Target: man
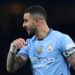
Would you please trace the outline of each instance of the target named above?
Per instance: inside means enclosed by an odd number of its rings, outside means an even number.
[[[31,7],[30,7],[25,10],[24,17],[23,27],[27,30],[28,34],[29,35],[33,35],[31,34],[35,35],[31,38],[26,40],[26,41],[22,38],[17,39],[12,42],[10,48],[9,53],[8,51],[7,62],[7,71],[11,72],[15,72],[17,70],[25,64],[29,56],[32,65],[32,69],[33,75],[70,75],[70,64],[75,70],[75,45],[71,38],[67,35],[60,32],[52,29],[48,27],[46,20],[47,18],[47,14],[44,8],[40,6],[36,5],[35,5]],[[20,49],[19,53],[18,51],[17,53],[17,49]]]

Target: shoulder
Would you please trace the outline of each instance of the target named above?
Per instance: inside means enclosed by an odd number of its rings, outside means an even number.
[[[27,44],[30,44],[34,42],[36,38],[34,35],[33,37],[29,38],[26,40]]]
[[[62,31],[53,30],[53,34],[55,34],[56,36],[68,38],[71,37],[66,33],[60,32]]]
[[[70,35],[64,33],[59,31],[53,30],[52,36],[54,36],[54,38],[61,42],[65,42],[63,41],[67,42],[65,41],[70,42],[74,40],[70,37]]]
[[[52,36],[54,36],[56,38],[61,38],[66,36],[67,37],[69,35],[62,33],[64,32],[61,32],[57,30],[52,29]]]

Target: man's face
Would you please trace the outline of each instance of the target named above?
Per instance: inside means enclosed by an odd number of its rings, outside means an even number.
[[[37,29],[33,19],[32,18],[30,14],[31,13],[25,13],[24,15],[24,19],[23,26],[27,31],[29,36],[30,35],[33,34],[31,35],[35,34],[36,30]]]

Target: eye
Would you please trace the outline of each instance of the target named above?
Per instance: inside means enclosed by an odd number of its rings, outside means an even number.
[[[24,22],[27,23],[28,21],[28,19],[24,19]]]

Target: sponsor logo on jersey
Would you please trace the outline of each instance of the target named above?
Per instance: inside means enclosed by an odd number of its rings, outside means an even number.
[[[31,59],[33,66],[33,68],[45,68],[52,63],[55,62],[55,58],[38,58],[32,57]]]

